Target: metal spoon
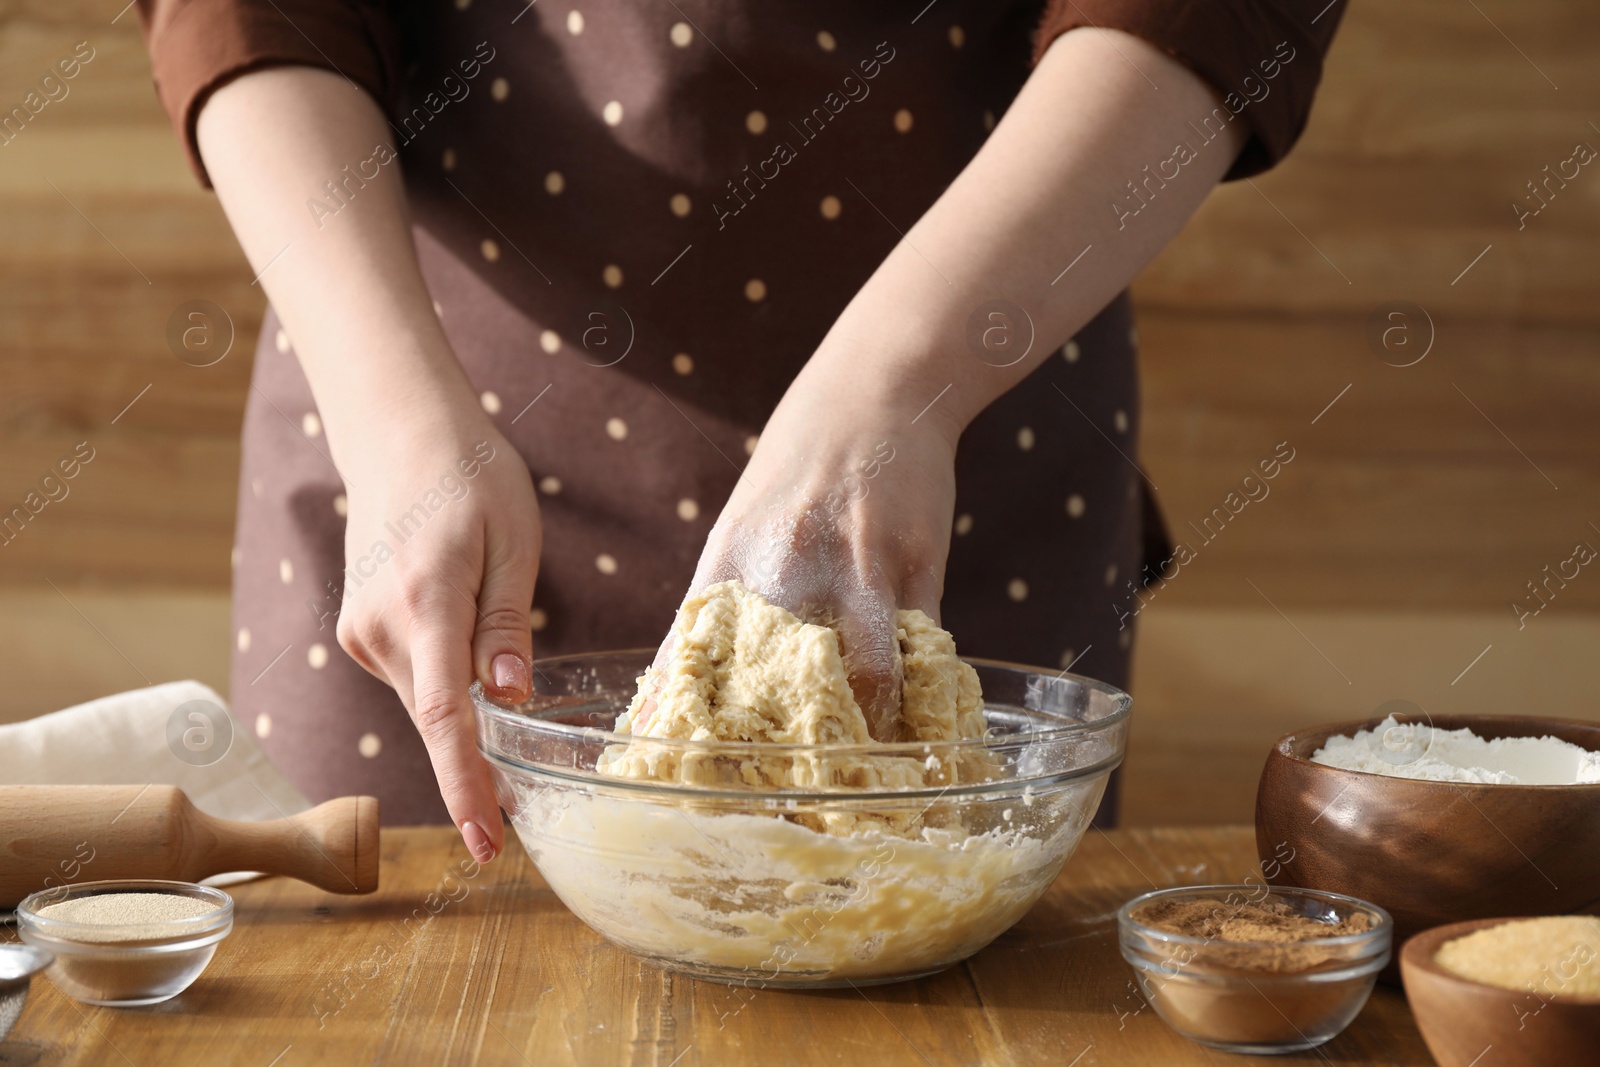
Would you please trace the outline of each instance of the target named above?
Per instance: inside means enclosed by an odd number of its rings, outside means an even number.
[[[43,950],[22,944],[0,944],[0,1041],[4,1041],[23,1010],[33,976],[53,963],[53,955]]]

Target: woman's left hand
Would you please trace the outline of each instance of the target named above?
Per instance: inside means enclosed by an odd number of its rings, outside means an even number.
[[[921,217],[849,304],[779,405],[708,541],[690,592],[733,578],[807,620],[835,626],[853,689],[876,739],[892,737],[901,704],[896,609],[917,607],[937,619],[954,508],[953,458],[960,433],[983,408],[1034,370],[1110,301],[1178,230],[1244,147],[1246,122],[1228,124],[1160,195],[1139,208],[1136,226],[1116,200],[1143,166],[1172,155],[1172,145],[1194,136],[1193,115],[1222,115],[1223,96],[1186,65],[1152,45],[1121,31],[1078,28],[1055,40],[978,154]],[[1027,338],[1019,355],[993,348],[991,324],[995,305],[1007,308],[1005,342]],[[1093,258],[1068,278],[1066,269],[1092,250]],[[863,192],[860,207],[870,226],[872,207]]]
[[[901,608],[918,608],[937,620],[954,506],[954,442],[935,417],[917,418],[917,410],[864,398],[818,369],[826,364],[815,360],[789,391],[767,425],[748,466],[709,535],[689,592],[698,592],[719,581],[736,580],[807,621],[825,624],[837,630],[850,684],[875,739],[892,739],[900,710],[901,670],[895,618]]]

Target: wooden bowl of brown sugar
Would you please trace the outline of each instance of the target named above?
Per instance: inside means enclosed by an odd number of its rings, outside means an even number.
[[[1440,1067],[1553,1067],[1595,1063],[1600,1057],[1600,990],[1600,967],[1600,920],[1590,917],[1542,917],[1530,920],[1493,918],[1450,924],[1425,931],[1406,942],[1400,955],[1405,990],[1420,1031]]]
[[[1310,756],[1335,736],[1353,737],[1382,723],[1374,719],[1316,726],[1281,737],[1269,753],[1258,788],[1256,822],[1258,852],[1270,883],[1339,892],[1377,903],[1393,915],[1397,945],[1420,931],[1447,923],[1514,914],[1549,915],[1586,911],[1600,905],[1600,784],[1522,785],[1416,780],[1313,763]],[[1467,728],[1484,738],[1552,736],[1592,751],[1600,749],[1600,724],[1553,717],[1431,715],[1431,726],[1446,730]],[[1399,980],[1392,967],[1385,979]]]

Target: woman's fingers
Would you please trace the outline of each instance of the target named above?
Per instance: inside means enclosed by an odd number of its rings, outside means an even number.
[[[840,605],[841,613],[836,625],[842,657],[853,693],[866,718],[869,732],[875,740],[894,741],[901,712],[902,664],[896,637],[896,611],[891,602],[868,595]]]
[[[504,538],[491,535],[486,552],[485,570],[477,606],[477,618],[472,640],[472,659],[477,677],[494,698],[504,703],[519,703],[531,697],[531,668],[532,654],[530,613],[538,562],[537,547],[524,552]]]
[[[447,588],[431,597],[412,620],[409,635],[410,686],[399,689],[403,697],[410,691],[409,709],[429,753],[442,797],[470,852],[482,864],[499,854],[503,841],[503,828],[490,770],[476,746],[474,715],[468,692],[472,679],[471,636],[474,632],[475,604]]]

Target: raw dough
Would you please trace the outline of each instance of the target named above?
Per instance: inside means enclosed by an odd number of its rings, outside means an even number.
[[[807,623],[735,581],[716,584],[683,603],[674,627],[675,642],[666,665],[647,669],[631,707],[617,723],[618,731],[655,737],[804,744],[870,743],[867,724],[850,688],[836,633],[828,627]],[[904,667],[902,722],[894,741],[945,741],[983,736],[982,696],[976,672],[957,657],[953,638],[920,610],[901,610],[897,618],[897,637]],[[657,696],[653,713],[641,714],[650,694]]]
[[[754,747],[735,756],[645,744],[617,746],[600,758],[597,769],[615,776],[695,785],[763,789],[921,789],[993,779],[997,766],[988,753],[879,755],[851,688],[834,630],[804,621],[735,581],[716,584],[685,601],[676,620],[666,663],[646,670],[630,707],[616,723],[617,733],[695,741],[847,746],[830,752],[761,752]],[[897,635],[903,667],[902,712],[894,742],[927,743],[983,738],[985,728],[982,693],[975,670],[957,657],[953,638],[919,610],[899,611]],[[917,805],[895,812],[833,811],[792,816],[793,821],[834,834],[860,832],[866,823],[901,836],[916,836],[924,825],[960,827],[951,810]]]

